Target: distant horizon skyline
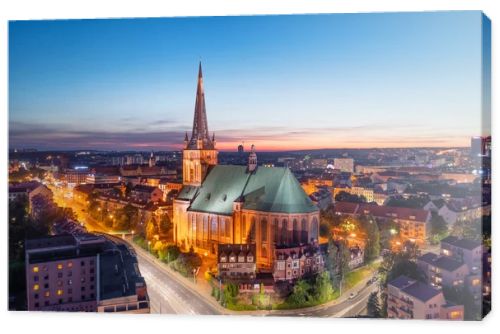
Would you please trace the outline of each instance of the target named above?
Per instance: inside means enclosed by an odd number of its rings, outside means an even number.
[[[191,133],[198,61],[203,61],[209,132],[215,132],[218,150],[233,151],[242,142],[262,152],[274,152],[328,149],[348,149],[469,147],[471,136],[489,135],[490,121],[482,118],[481,65],[481,13],[474,11],[455,12],[265,16],[37,21],[14,21],[9,23],[9,148],[34,148],[40,150],[164,151],[181,150],[185,132]]]

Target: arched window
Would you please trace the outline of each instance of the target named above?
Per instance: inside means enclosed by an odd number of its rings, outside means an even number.
[[[207,240],[208,238],[208,217],[205,215],[203,218],[203,240]]]
[[[251,218],[250,235],[250,243],[255,243],[256,227],[256,221],[255,217],[253,217]]]
[[[267,251],[267,247],[264,245],[262,245],[261,250],[261,257],[263,258],[267,258],[268,256]]]
[[[266,217],[261,220],[261,229],[260,227],[261,234],[261,238],[263,243],[267,243],[268,239],[268,225]]]
[[[304,217],[301,221],[301,243],[302,243],[306,244],[308,241],[308,236],[307,221]]]
[[[229,219],[225,219],[225,237],[230,237],[231,235],[231,223]]]
[[[293,244],[298,244],[300,242],[299,237],[299,227],[297,219],[293,219],[293,229],[292,233],[293,239]]]
[[[247,230],[246,217],[244,214],[242,218],[241,235],[241,242],[246,242],[247,236]]]
[[[316,240],[318,239],[318,236],[319,230],[317,217],[314,217],[312,221],[311,228],[311,237],[309,238]]]
[[[283,218],[282,223],[280,235],[281,244],[287,244],[289,243],[289,239],[288,234],[289,236],[288,226],[288,222],[285,218],[284,220]]]
[[[273,239],[275,244],[279,244],[279,221],[276,217],[274,220],[273,229]]]

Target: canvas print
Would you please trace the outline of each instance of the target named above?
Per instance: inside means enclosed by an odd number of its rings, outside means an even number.
[[[490,20],[480,11],[113,19],[9,21],[9,187],[8,191],[9,309],[35,311],[224,315],[445,320],[481,320],[491,309],[491,233]]]

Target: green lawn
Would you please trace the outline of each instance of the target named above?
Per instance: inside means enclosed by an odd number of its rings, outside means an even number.
[[[351,288],[358,284],[359,282],[373,274],[373,273],[377,266],[373,264],[369,264],[371,265],[364,266],[355,270],[352,271],[345,275],[344,281],[344,285],[343,286],[346,290]]]

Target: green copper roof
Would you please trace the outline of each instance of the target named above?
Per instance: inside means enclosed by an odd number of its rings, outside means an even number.
[[[192,200],[196,194],[198,187],[192,186],[183,186],[177,197],[177,199],[186,200]]]
[[[208,212],[226,215],[231,215],[233,211],[233,202],[240,198],[243,202],[243,208],[253,210],[267,212],[300,213],[306,213],[318,211],[318,209],[305,193],[293,174],[287,168],[267,167],[258,167],[253,173],[248,173],[246,166],[217,165],[211,169],[201,187],[187,190],[188,186],[184,187],[179,194],[179,198],[189,200],[193,198],[190,194],[195,193],[189,210],[193,211]]]
[[[251,176],[243,195],[245,199],[243,207],[246,209],[268,212],[303,213],[318,211],[318,209],[306,194],[293,174],[288,168],[266,167],[258,167],[256,171]]]

